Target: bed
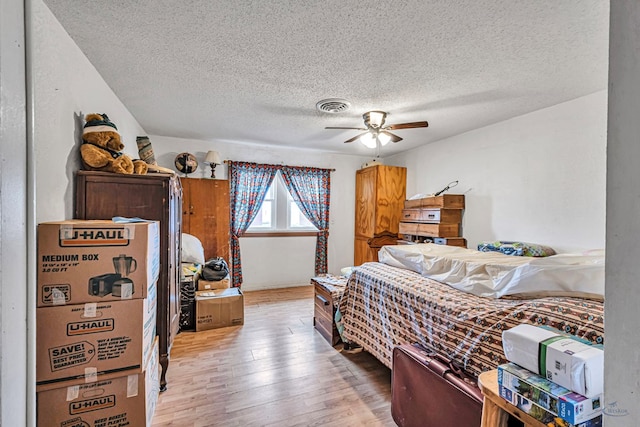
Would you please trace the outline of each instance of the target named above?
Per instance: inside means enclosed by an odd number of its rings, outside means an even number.
[[[569,296],[557,296],[533,298],[523,298],[521,294],[515,299],[505,296],[498,298],[484,297],[456,289],[450,285],[425,276],[425,272],[419,272],[403,267],[371,262],[355,268],[349,278],[339,303],[339,310],[343,327],[342,335],[344,339],[358,344],[388,367],[392,368],[392,353],[395,346],[407,343],[419,343],[456,363],[468,373],[476,377],[482,372],[496,368],[500,364],[506,362],[502,348],[502,331],[523,323],[549,326],[598,344],[604,344],[604,304],[601,300]]]

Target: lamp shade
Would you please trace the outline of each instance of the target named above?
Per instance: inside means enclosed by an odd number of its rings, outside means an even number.
[[[377,136],[378,140],[382,146],[384,146],[391,141],[391,137],[390,135],[386,133],[380,132]]]
[[[364,134],[359,138],[360,142],[368,148],[377,148],[376,135],[371,133],[372,132],[368,132]]]
[[[221,164],[222,162],[219,153],[216,151],[208,151],[205,158],[204,162],[206,163],[213,164]]]

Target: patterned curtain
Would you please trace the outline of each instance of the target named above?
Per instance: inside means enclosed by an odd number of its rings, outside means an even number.
[[[249,227],[259,210],[276,173],[280,166],[231,161],[229,165],[230,187],[231,233],[232,282],[234,287],[239,287],[242,283],[242,275],[239,239]]]
[[[307,218],[319,231],[317,235],[315,269],[315,276],[327,273],[327,249],[329,222],[330,192],[330,170],[305,167],[296,167],[284,166],[280,169],[286,186],[299,208]]]

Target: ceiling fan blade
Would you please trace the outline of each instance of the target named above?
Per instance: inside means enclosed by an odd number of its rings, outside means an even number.
[[[359,134],[352,138],[351,138],[347,140],[343,142],[345,143],[350,143],[356,140],[362,136],[363,135],[367,133],[366,131],[365,133]]]
[[[414,122],[398,124],[388,126],[383,129],[387,130],[393,130],[404,129],[415,128],[428,127],[428,122],[426,121],[422,121],[418,122]]]
[[[341,129],[358,130],[368,130],[364,128],[348,127],[325,127],[325,129]]]
[[[404,138],[402,138],[390,132],[386,131],[379,132],[388,135],[391,139],[391,141],[395,143],[400,141]]]

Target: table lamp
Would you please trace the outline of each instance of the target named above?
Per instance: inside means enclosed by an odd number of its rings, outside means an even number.
[[[222,163],[219,153],[216,151],[208,151],[205,158],[204,162],[210,164],[211,168],[211,178],[215,178],[215,168],[217,165]]]

